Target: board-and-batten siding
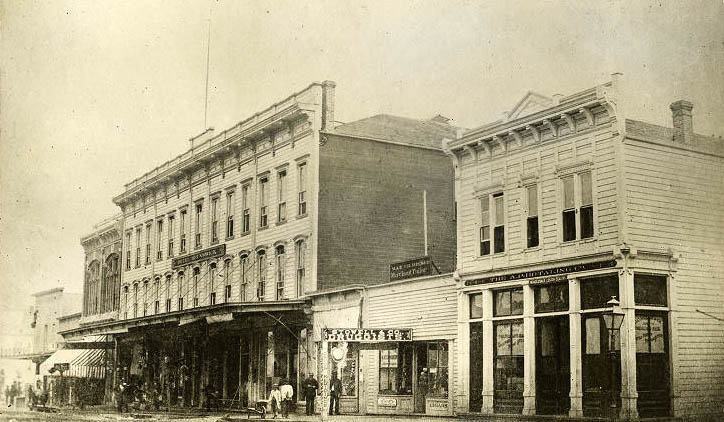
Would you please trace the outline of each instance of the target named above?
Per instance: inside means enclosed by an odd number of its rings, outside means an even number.
[[[455,338],[457,334],[457,304],[456,285],[450,274],[444,276],[427,278],[403,283],[371,288],[368,292],[368,326],[374,328],[386,327],[395,328],[413,328],[413,341],[437,340],[444,339],[450,340],[449,345],[450,370],[449,377],[452,389],[457,389],[459,376]],[[367,368],[366,389],[366,407],[368,412],[377,413],[377,399],[379,387],[379,352],[372,350],[361,352]],[[453,409],[458,405],[453,402]]]
[[[510,266],[537,263],[547,260],[558,259],[599,252],[610,252],[618,240],[617,175],[618,167],[615,155],[615,144],[620,140],[612,131],[610,124],[603,124],[594,130],[589,130],[573,135],[535,145],[527,145],[524,150],[504,153],[494,149],[492,162],[483,152],[477,164],[469,153],[462,157],[460,170],[459,219],[461,238],[460,246],[461,274]],[[563,244],[561,240],[561,191],[560,178],[555,172],[560,166],[590,162],[593,178],[595,239]],[[502,186],[506,206],[505,215],[506,253],[479,257],[479,235],[480,219],[478,190],[491,187],[487,193],[493,193],[499,189],[495,186]],[[539,189],[539,218],[540,244],[538,248],[528,249],[526,243],[525,189],[521,184],[521,177],[535,176]]]
[[[721,410],[721,401],[724,396],[724,323],[696,311],[697,309],[720,317],[724,306],[724,158],[637,141],[627,140],[625,150],[626,215],[630,242],[640,249],[671,250],[680,257],[674,274],[672,290],[675,296],[672,318],[675,345],[673,354],[675,395],[680,397],[675,402],[677,416],[684,416]]]

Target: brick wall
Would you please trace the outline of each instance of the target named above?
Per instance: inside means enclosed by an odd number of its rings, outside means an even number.
[[[330,135],[326,144],[320,147],[319,238],[317,289],[321,290],[358,283],[375,284],[389,281],[389,263],[403,261],[424,255],[423,206],[423,190],[427,189],[428,231],[429,254],[441,272],[454,271],[455,249],[454,193],[453,188],[454,175],[451,160],[441,152],[373,141]]]

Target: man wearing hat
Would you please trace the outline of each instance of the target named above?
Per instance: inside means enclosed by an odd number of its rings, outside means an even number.
[[[274,383],[268,399],[270,410],[272,411],[274,420],[276,418],[280,409],[281,399],[281,395],[278,383]]]

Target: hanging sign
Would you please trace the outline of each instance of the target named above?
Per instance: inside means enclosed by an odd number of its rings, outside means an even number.
[[[222,244],[207,249],[184,256],[179,257],[172,259],[172,268],[176,269],[175,268],[184,266],[194,262],[213,258],[217,258],[225,255],[226,251],[226,244]]]
[[[324,341],[342,342],[407,342],[412,341],[412,329],[408,328],[385,328],[381,329],[363,328],[324,328],[322,332],[322,337]]]

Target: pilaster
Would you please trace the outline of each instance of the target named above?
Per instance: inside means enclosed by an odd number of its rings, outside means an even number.
[[[486,414],[490,414],[494,413],[494,372],[493,349],[494,345],[493,324],[492,320],[493,312],[493,294],[491,290],[487,289],[482,291],[483,311],[483,394],[482,413]]]
[[[524,351],[524,385],[523,398],[524,400],[522,413],[525,415],[534,415],[535,411],[536,381],[535,377],[536,373],[535,366],[535,338],[534,299],[533,288],[529,285],[524,285],[523,288],[524,309],[523,307]]]
[[[581,335],[581,322],[580,281],[574,277],[569,280],[569,340],[570,362],[570,393],[569,391],[570,402],[569,417],[583,417],[582,400],[582,358]]]
[[[621,352],[621,408],[619,412],[619,418],[623,420],[638,420],[637,403],[636,362],[636,342],[634,297],[633,272],[626,267],[619,271],[619,282],[620,306],[624,313],[624,317],[620,330]]]

